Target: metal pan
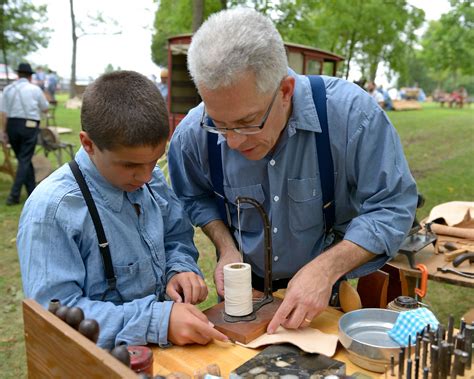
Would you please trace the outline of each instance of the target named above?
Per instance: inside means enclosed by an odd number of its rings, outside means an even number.
[[[393,327],[400,312],[385,309],[367,308],[346,313],[339,319],[339,339],[348,352],[350,360],[355,364],[370,371],[381,372],[385,372],[385,366],[390,364],[391,355],[393,355],[396,363],[398,360],[398,354],[401,346],[389,337],[388,333]]]

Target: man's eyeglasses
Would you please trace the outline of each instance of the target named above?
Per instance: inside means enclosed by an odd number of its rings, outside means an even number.
[[[203,107],[203,112],[202,117],[200,123],[201,128],[209,132],[219,134],[226,134],[230,131],[240,134],[247,135],[257,134],[261,132],[268,118],[280,87],[279,85],[274,94],[270,104],[262,119],[261,123],[258,125],[243,125],[236,128],[231,128],[212,126],[207,124],[208,120],[206,116],[205,107]]]

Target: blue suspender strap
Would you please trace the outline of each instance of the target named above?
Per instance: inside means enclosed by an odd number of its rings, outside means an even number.
[[[335,220],[334,183],[334,170],[329,138],[326,101],[326,93],[324,81],[320,76],[308,76],[311,84],[313,99],[321,126],[322,132],[316,135],[316,139],[317,155],[322,188],[323,204],[323,213],[325,224],[325,232],[328,233],[332,230]],[[207,133],[208,152],[211,180],[214,191],[220,215],[223,221],[229,226],[229,218],[223,186],[223,173],[221,152],[221,148],[217,141],[218,135],[213,133]],[[212,120],[208,119],[209,124],[212,125]]]
[[[329,137],[327,114],[326,97],[326,93],[324,81],[320,76],[308,76],[311,84],[313,99],[321,126],[322,132],[316,135],[316,140],[317,156],[321,182],[323,202],[323,213],[325,224],[325,230],[326,234],[331,232],[335,221],[335,215],[334,170]]]
[[[223,174],[221,150],[221,146],[217,143],[218,135],[214,133],[207,132],[208,152],[208,156],[211,180],[220,216],[225,224],[229,227],[229,216],[226,207],[226,200],[223,187]],[[209,124],[212,124],[212,120],[208,119]]]

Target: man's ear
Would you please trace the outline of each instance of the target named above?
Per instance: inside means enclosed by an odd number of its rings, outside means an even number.
[[[295,83],[295,78],[289,75],[284,78],[283,79],[281,83],[281,90],[283,94],[283,99],[282,99],[284,103],[291,103],[291,100],[294,93]]]
[[[81,131],[79,135],[81,144],[86,152],[91,156],[94,155],[95,149],[97,148],[93,142],[90,138],[87,132],[83,131]]]

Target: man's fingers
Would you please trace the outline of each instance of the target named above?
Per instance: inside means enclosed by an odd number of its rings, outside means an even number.
[[[268,334],[273,334],[280,325],[287,319],[288,315],[292,312],[293,308],[293,307],[285,298],[266,329]]]
[[[168,296],[174,301],[178,303],[182,303],[183,300],[182,299],[180,294],[179,294],[174,286],[170,285],[169,287],[168,285],[167,292]]]
[[[295,329],[304,326],[306,326],[310,323],[306,322],[305,323],[305,319],[306,311],[301,307],[296,307],[289,316],[282,324],[282,326],[288,329]]]
[[[224,280],[222,268],[219,266],[217,266],[216,269],[214,277],[215,285],[217,293],[219,296],[224,297]]]

